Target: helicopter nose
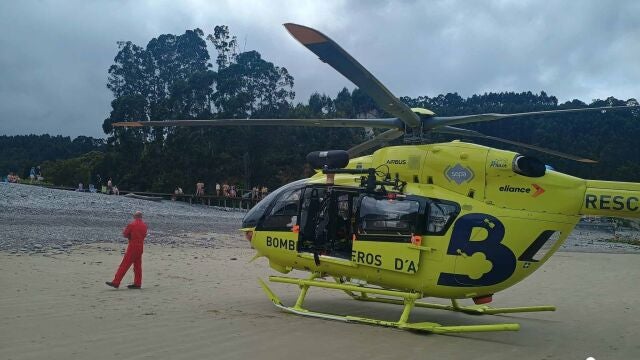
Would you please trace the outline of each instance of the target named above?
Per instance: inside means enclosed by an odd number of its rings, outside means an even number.
[[[242,228],[244,229],[239,229],[244,232],[244,235],[245,239],[249,242],[251,248],[253,249],[254,247],[252,241],[254,234],[254,228]]]

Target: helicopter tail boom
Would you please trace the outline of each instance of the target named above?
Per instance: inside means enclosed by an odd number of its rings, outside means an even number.
[[[587,186],[580,214],[585,215],[592,215],[640,218],[640,184],[636,183],[615,182],[605,181],[587,180]]]

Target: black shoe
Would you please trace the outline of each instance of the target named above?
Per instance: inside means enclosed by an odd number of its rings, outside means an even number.
[[[126,286],[128,287],[126,288],[131,289],[141,289],[141,286],[139,285],[131,284]]]
[[[118,287],[119,289],[119,285],[117,285],[112,282],[105,282],[105,284],[109,286],[117,289]]]

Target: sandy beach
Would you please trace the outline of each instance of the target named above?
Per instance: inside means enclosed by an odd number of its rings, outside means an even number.
[[[440,335],[417,334],[400,330],[306,318],[281,312],[270,303],[258,285],[256,277],[270,274],[264,259],[247,264],[252,255],[251,249],[235,248],[224,249],[174,248],[150,245],[144,256],[144,286],[143,290],[113,289],[103,286],[120,260],[119,252],[106,252],[92,244],[75,249],[72,255],[45,257],[0,255],[2,292],[0,296],[0,317],[2,324],[0,347],[4,359],[232,359],[286,359],[301,356],[311,359],[385,359],[408,358],[503,359],[586,359],[589,355],[599,359],[636,359],[640,354],[640,345],[637,341],[640,319],[637,315],[640,304],[637,285],[640,278],[640,256],[630,254],[559,253],[544,268],[522,283],[496,296],[496,306],[555,304],[559,309],[553,313],[481,317],[419,309],[412,314],[412,321],[438,321],[444,324],[466,324],[500,322],[519,322],[523,328],[517,332]],[[339,293],[313,289],[307,305],[312,309],[393,319],[399,315],[398,307],[356,302]],[[295,287],[274,284],[273,288],[288,305],[295,301]]]
[[[37,211],[39,200],[18,196],[26,202],[22,206],[13,200],[17,188],[0,189],[0,201],[16,211],[2,212],[3,233],[22,234],[2,237],[3,243],[11,245],[0,252],[0,354],[2,359],[217,359],[287,359],[297,357],[309,359],[419,359],[587,359],[640,359],[638,338],[640,297],[640,254],[629,253],[560,252],[528,279],[494,297],[494,306],[557,305],[557,312],[493,316],[475,316],[418,308],[412,314],[411,321],[433,321],[449,325],[519,322],[521,331],[446,335],[422,334],[393,329],[306,318],[281,312],[271,304],[258,285],[257,278],[276,274],[262,258],[249,263],[254,254],[240,234],[234,232],[242,215],[195,206],[192,213],[182,204],[148,204],[110,197],[92,198],[96,207],[106,200],[113,209],[99,223],[73,220],[82,209],[69,209],[66,218],[61,210]],[[149,214],[149,225],[158,224],[144,255],[143,290],[113,289],[105,286],[120,262],[124,242],[117,238],[132,206],[143,207]],[[338,292],[313,288],[306,304],[312,310],[396,320],[401,309],[391,305],[357,302]],[[292,286],[273,283],[272,287],[286,304],[293,304],[298,291]],[[89,241],[81,241],[85,232],[111,234],[109,240],[97,235]],[[58,223],[47,223],[51,236],[37,229],[54,214]],[[19,208],[24,214],[19,225],[8,221]],[[75,207],[66,194],[52,193],[65,201],[62,207]],[[77,239],[70,245],[58,244],[66,235]],[[132,275],[128,273],[122,284],[131,282]],[[166,217],[156,206],[168,208]],[[185,228],[181,220],[190,219]],[[78,195],[77,202],[87,198]],[[175,216],[170,216],[175,205]]]

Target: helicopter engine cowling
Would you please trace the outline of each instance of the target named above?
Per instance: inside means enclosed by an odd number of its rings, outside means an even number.
[[[536,158],[528,156],[518,155],[514,159],[512,165],[512,170],[517,174],[529,177],[533,177],[535,178],[544,176],[546,172],[546,167],[544,163]]]

